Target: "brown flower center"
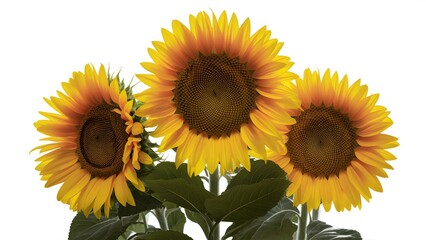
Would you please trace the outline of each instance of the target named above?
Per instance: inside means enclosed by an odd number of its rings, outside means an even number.
[[[178,74],[178,78],[174,92],[174,100],[177,106],[177,112],[183,115],[185,121],[191,129],[195,129],[199,133],[206,133],[209,137],[214,136],[219,137],[223,135],[229,135],[234,131],[239,130],[241,125],[249,121],[249,113],[255,106],[255,99],[257,95],[255,80],[245,64],[240,63],[238,58],[232,59],[225,55],[212,54],[208,56],[200,56],[196,59],[189,62],[187,68]]]
[[[293,125],[289,134],[289,139],[287,143],[289,156],[295,167],[301,169],[302,172],[310,174],[316,177],[321,176],[328,177],[334,174],[338,175],[341,170],[346,169],[355,157],[355,149],[358,145],[356,139],[356,130],[352,125],[348,117],[331,107],[326,107],[322,106],[318,107],[312,105],[310,109],[303,111],[300,116],[296,117],[297,123]]]
[[[123,164],[122,158],[125,146],[128,136],[125,131],[126,127],[125,122],[121,119],[120,115],[111,111],[114,107],[107,104],[102,104],[91,109],[82,121],[78,143],[79,144],[77,152],[79,156],[79,161],[83,168],[89,171],[92,176],[105,178],[118,173],[122,170]]]

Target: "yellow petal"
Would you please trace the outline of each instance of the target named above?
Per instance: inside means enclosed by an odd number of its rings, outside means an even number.
[[[112,197],[111,196],[113,185],[114,184],[112,184],[115,178],[115,175],[113,175],[105,179],[101,180],[98,184],[99,188],[99,191],[94,202],[93,207],[93,211],[95,212],[99,211],[108,198]]]
[[[125,178],[124,174],[120,173],[117,177],[114,182],[114,189],[115,195],[120,204],[124,206],[128,203],[133,206],[135,206],[135,202],[131,192],[127,184],[126,178]]]
[[[132,135],[139,135],[143,133],[144,131],[142,123],[138,122],[135,122],[132,127]]]
[[[263,159],[267,159],[267,156],[265,147],[263,143],[259,141],[259,135],[252,123],[246,124],[245,122],[241,127],[240,134],[241,132],[241,136],[244,141],[251,149],[255,151],[262,156]]]
[[[80,192],[86,186],[90,179],[90,175],[87,171],[83,170],[78,170],[71,174],[71,175],[64,183],[59,190],[57,195],[57,199],[65,203],[68,203],[69,199],[71,198]]]

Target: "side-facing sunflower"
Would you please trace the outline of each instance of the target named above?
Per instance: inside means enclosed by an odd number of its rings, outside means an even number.
[[[141,123],[133,120],[134,106],[134,100],[119,81],[117,77],[109,80],[103,64],[100,68],[98,73],[91,65],[85,65],[85,72],[74,72],[69,81],[61,83],[65,93],[58,91],[58,97],[45,98],[45,100],[56,112],[40,112],[46,119],[38,121],[34,124],[38,131],[48,136],[40,140],[50,142],[34,148],[44,154],[35,160],[40,162],[36,168],[42,176],[42,180],[46,180],[46,188],[63,182],[56,198],[64,203],[69,204],[72,210],[82,211],[87,215],[92,211],[97,217],[101,217],[102,205],[105,216],[109,215],[112,195],[119,203],[125,206],[127,204],[136,205],[128,184],[128,179],[139,191],[145,191],[144,185],[137,176],[136,170],[141,168],[140,162],[147,165],[153,163],[151,157],[140,149],[144,141],[144,130]]]
[[[250,163],[248,155],[248,147],[266,159],[266,147],[276,152],[285,152],[283,137],[278,131],[282,125],[294,123],[287,110],[299,107],[297,99],[287,86],[297,76],[288,70],[293,64],[288,57],[277,55],[284,44],[270,38],[271,32],[264,27],[251,36],[250,29],[250,20],[246,19],[240,26],[234,13],[229,21],[226,12],[222,13],[218,20],[214,14],[210,17],[207,13],[201,12],[194,16],[189,17],[189,28],[177,20],[172,22],[172,32],[162,28],[163,42],[153,41],[154,49],[147,49],[154,63],[145,62],[141,64],[150,74],[138,74],[138,78],[150,88],[135,97],[145,103],[135,114],[148,117],[145,126],[156,128],[151,136],[164,137],[158,150],[163,151],[176,147],[176,162],[178,166],[188,159],[188,173],[198,175],[207,165],[209,172],[214,172],[220,162],[220,172],[231,171],[241,165],[250,170]]]
[[[296,81],[298,95],[301,100],[302,110],[295,114],[296,124],[291,126],[288,133],[287,154],[273,156],[272,160],[278,163],[287,173],[292,183],[287,190],[287,196],[294,195],[294,201],[295,205],[306,203],[309,211],[318,208],[321,202],[327,212],[333,203],[337,211],[350,210],[352,206],[361,208],[361,196],[368,201],[372,198],[370,189],[381,192],[382,187],[378,177],[388,177],[384,169],[393,169],[386,161],[396,159],[394,155],[385,149],[398,146],[397,138],[381,133],[393,124],[386,108],[376,104],[380,94],[367,95],[368,89],[366,85],[361,85],[360,80],[348,87],[348,79],[346,74],[340,82],[337,72],[332,75],[328,69],[322,78],[317,71],[312,73],[308,68],[304,73],[304,78]]]

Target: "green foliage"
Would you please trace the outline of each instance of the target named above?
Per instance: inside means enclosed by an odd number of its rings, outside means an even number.
[[[299,212],[291,200],[285,197],[285,191],[290,183],[282,169],[272,161],[252,161],[251,172],[242,169],[234,176],[229,175],[229,182],[226,190],[217,197],[205,189],[201,177],[189,177],[187,173],[187,165],[183,164],[177,170],[174,162],[163,162],[154,167],[149,174],[141,176],[149,191],[145,193],[137,191],[133,192],[137,206],[114,206],[108,219],[104,217],[97,219],[92,214],[87,218],[81,213],[77,214],[70,227],[69,240],[155,240],[159,239],[190,240],[191,238],[183,233],[187,218],[199,225],[207,238],[220,221],[226,221],[233,222],[222,239],[247,240],[276,240],[292,240],[297,228],[296,223],[299,217]],[[334,228],[321,221],[312,221],[307,228],[307,240],[346,239],[362,239],[358,231]],[[144,223],[144,214],[151,210],[161,208],[167,221],[168,231],[163,231]]]
[[[136,205],[134,206],[128,205],[125,207],[120,204],[118,208],[118,216],[122,217],[124,216],[128,216],[140,213],[144,211],[150,210],[156,208],[162,207],[162,203],[155,198],[148,194],[137,190],[132,192]]]
[[[129,226],[126,230],[117,240],[125,240],[132,239],[132,235],[133,236],[139,233],[145,233],[149,230],[145,228],[145,224],[142,223],[144,222],[138,222]]]
[[[164,240],[168,239],[177,240],[192,240],[192,238],[191,238],[185,234],[179,232],[173,231],[156,231],[158,232],[154,232],[145,234],[141,234],[137,236],[132,238],[132,240]]]
[[[161,201],[167,201],[175,203],[182,207],[201,213],[205,213],[206,211],[204,203],[207,199],[215,197],[212,193],[208,192],[204,187],[202,181],[199,177],[188,177],[185,163],[180,168],[176,170],[174,163],[165,162],[156,166],[153,172],[145,177],[144,180],[145,184],[154,192],[154,196]]]
[[[207,238],[208,236],[210,231],[209,218],[200,213],[185,209],[185,213],[187,218],[193,222],[198,224],[200,226],[204,233]]]
[[[245,169],[241,169],[230,181],[227,187],[227,190],[239,185],[248,185],[258,183],[264,179],[277,178],[281,178],[286,179],[286,173],[277,165],[271,161],[258,160],[256,161],[252,161],[251,166],[251,170],[250,172]]]
[[[169,230],[171,230],[183,233],[185,222],[186,224],[186,219],[185,215],[181,210],[180,208],[174,208],[172,209],[167,209],[166,212],[166,217]]]
[[[317,220],[313,221],[308,225],[307,230],[307,239],[310,240],[335,240],[339,239],[356,240],[361,240],[362,238],[359,232],[352,230],[336,228],[334,228],[330,225],[329,225],[324,222]]]
[[[209,198],[213,198],[215,196],[203,188],[190,184],[181,178],[176,179],[164,180],[149,180],[145,181],[146,185],[152,190],[155,191],[153,195],[157,198],[162,201],[169,201],[177,204],[182,207],[201,213],[207,212],[204,206],[204,202]]]
[[[223,239],[233,236],[233,240],[254,240],[258,239],[267,240],[272,240],[276,239],[285,240],[293,240],[293,234],[297,231],[297,226],[292,221],[299,213],[298,209],[293,206],[293,202],[287,198],[283,198],[280,202],[263,216],[250,221],[236,222],[229,227]]]
[[[194,176],[192,177],[188,176],[187,169],[187,164],[183,164],[178,168],[176,168],[176,166],[174,162],[162,162],[155,166],[155,167],[150,174],[144,177],[143,180],[158,180],[181,179],[190,184],[198,186],[203,188],[204,190],[204,186],[199,176]]]
[[[277,204],[280,199],[284,196],[285,191],[289,184],[285,174],[279,166],[270,161],[256,161],[252,163],[252,172],[250,173],[246,170],[240,171],[230,183],[228,189],[219,196],[214,198],[210,198],[206,200],[205,205],[208,212],[216,221],[226,221],[237,222],[243,219],[248,220],[262,216],[269,210]]]
[[[76,215],[71,224],[68,239],[71,240],[97,240],[101,239],[106,240],[115,240],[126,231],[127,227],[136,222],[138,218],[138,215],[133,215],[125,217],[118,217],[116,209],[112,209],[109,218],[102,217],[101,219],[97,219],[92,213],[86,218],[84,214],[81,212]]]

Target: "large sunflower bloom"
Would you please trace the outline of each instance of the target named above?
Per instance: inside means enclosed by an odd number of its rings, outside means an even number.
[[[382,193],[382,187],[378,177],[388,177],[384,169],[393,169],[386,161],[396,159],[394,155],[385,149],[398,146],[397,138],[381,133],[393,124],[389,116],[389,111],[384,107],[376,105],[380,94],[367,95],[368,89],[366,85],[361,85],[360,80],[348,87],[348,79],[345,75],[340,82],[337,73],[330,75],[330,70],[326,71],[322,79],[317,71],[312,73],[308,68],[304,73],[304,79],[296,80],[297,92],[302,102],[302,110],[295,114],[297,123],[289,128],[287,145],[288,151],[286,155],[279,155],[272,157],[287,173],[292,183],[287,190],[287,196],[294,195],[294,201],[296,205],[306,203],[309,210],[318,209],[321,202],[327,212],[333,203],[337,211],[350,210],[352,206],[361,208],[361,196],[368,201],[372,198],[370,189]]]
[[[144,191],[144,186],[137,176],[135,169],[140,169],[140,163],[151,164],[152,160],[148,154],[140,150],[141,135],[144,131],[141,122],[135,122],[130,114],[133,110],[134,99],[129,99],[126,91],[121,85],[117,77],[110,81],[103,65],[98,72],[90,65],[86,65],[85,72],[74,72],[69,82],[61,83],[65,93],[58,91],[58,96],[44,99],[57,113],[40,112],[46,119],[38,121],[34,124],[38,131],[48,136],[42,140],[50,142],[34,149],[39,149],[41,153],[46,153],[35,160],[40,162],[36,168],[42,176],[42,180],[46,180],[46,188],[63,182],[56,198],[64,203],[69,204],[72,210],[83,211],[87,216],[91,211],[99,218],[103,207],[105,215],[109,215],[112,194],[123,205],[136,205],[127,183],[128,179],[139,191]]]
[[[283,137],[278,131],[281,126],[294,123],[287,111],[298,107],[298,102],[286,85],[295,78],[295,74],[287,71],[293,64],[288,57],[277,55],[284,44],[270,38],[271,32],[264,27],[252,35],[250,33],[250,20],[246,19],[240,26],[234,13],[228,22],[226,11],[222,13],[218,20],[214,14],[211,19],[206,12],[201,12],[197,15],[189,17],[189,28],[177,20],[172,22],[172,32],[162,28],[163,42],[153,41],[154,49],[147,49],[154,63],[145,62],[141,64],[150,74],[138,74],[138,78],[150,88],[135,97],[145,103],[135,114],[148,117],[146,127],[157,127],[151,136],[164,137],[158,150],[159,152],[176,147],[176,162],[178,166],[188,159],[188,173],[198,175],[207,165],[209,172],[214,172],[220,162],[220,172],[231,171],[241,165],[250,170],[248,148],[266,159],[266,149],[271,149],[276,152],[285,152]]]

